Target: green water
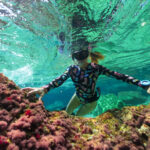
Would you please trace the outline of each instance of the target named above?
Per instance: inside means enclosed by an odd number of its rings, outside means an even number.
[[[93,51],[100,51],[105,57],[105,59],[99,63],[112,70],[132,76],[141,80],[146,79],[150,79],[150,26],[150,0],[68,0],[41,0],[35,1],[29,0],[23,1],[11,0],[0,0],[0,71],[16,82],[16,84],[22,87],[30,86],[34,87],[38,87],[46,84],[63,73],[67,66],[73,63],[71,59],[70,54],[72,49],[77,49],[81,46],[84,45],[84,41],[90,42],[93,48]],[[96,115],[112,108],[120,108],[125,105],[133,105],[146,104],[150,102],[150,98],[146,91],[135,86],[129,85],[117,80],[102,76],[99,78],[98,83],[102,90],[102,94],[97,109],[93,113]],[[50,92],[44,100],[48,109],[52,110],[56,109],[56,104],[58,109],[67,104],[74,90],[71,80],[65,81],[67,82],[57,89]],[[83,41],[83,42],[79,43],[75,41]],[[72,42],[75,46],[71,46]]]

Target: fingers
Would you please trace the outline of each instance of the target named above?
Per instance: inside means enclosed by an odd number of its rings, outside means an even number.
[[[28,87],[20,89],[24,91],[28,90],[32,90],[34,88]]]
[[[26,95],[30,96],[37,93],[37,91],[35,90],[31,91]]]
[[[149,93],[150,95],[150,86],[147,91],[147,93]]]
[[[42,96],[43,97],[45,93],[44,92],[40,95],[39,100],[42,100]]]
[[[39,100],[41,100],[45,93],[44,90],[44,88],[34,88],[29,87],[21,89],[24,90],[30,90],[27,94],[27,96],[30,96],[35,94],[39,94],[40,95]]]
[[[149,87],[148,92],[150,95],[150,89]]]

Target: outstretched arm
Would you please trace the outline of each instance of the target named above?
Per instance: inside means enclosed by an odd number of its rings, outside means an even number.
[[[65,81],[66,80],[68,79],[70,75],[69,70],[70,72],[70,66],[61,76],[55,79],[47,85],[44,86],[39,88],[32,88],[30,87],[22,89],[23,90],[29,90],[30,92],[29,91],[28,96],[35,94],[39,94],[40,95],[39,100],[41,100],[41,99],[44,95],[46,93],[51,89],[55,88],[63,84]]]
[[[99,74],[102,74],[108,76],[113,77],[119,80],[121,80],[130,84],[136,85],[143,88],[143,89],[147,90],[148,93],[150,93],[150,85],[145,85],[141,84],[141,81],[137,79],[135,79],[135,78],[128,75],[119,73],[115,71],[112,71],[101,65],[99,65]]]
[[[42,87],[47,90],[47,92],[52,89],[58,87],[64,83],[70,76],[70,67],[68,68],[67,69],[62,75],[57,78],[53,80],[48,84],[44,86]]]

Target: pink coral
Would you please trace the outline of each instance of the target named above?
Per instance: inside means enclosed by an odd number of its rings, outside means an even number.
[[[5,122],[9,122],[13,119],[12,118],[8,112],[7,110],[3,109],[1,110],[0,111],[0,120],[7,121]]]
[[[130,146],[124,143],[119,143],[121,144],[117,144],[114,148],[114,150],[130,150]]]
[[[16,144],[12,143],[13,144],[9,144],[9,147],[8,145],[7,150],[19,150],[19,148]]]
[[[81,133],[84,134],[92,134],[93,133],[91,128],[87,126],[83,126]]]
[[[36,149],[42,149],[51,150],[49,146],[50,145],[50,141],[45,137],[42,137],[36,144]]]
[[[150,150],[150,137],[149,137],[147,145],[146,150]]]
[[[48,112],[44,107],[42,102],[38,100],[35,96],[27,97],[27,91],[23,91],[18,88],[13,82],[8,80],[8,78],[0,74],[0,133],[0,149],[14,150],[18,150],[22,149],[27,150],[33,149],[35,150],[44,149],[49,150],[53,149],[58,150],[80,150],[85,148],[85,150],[109,150],[113,149],[115,150],[130,149],[137,150],[135,149],[144,150],[144,145],[147,150],[150,146],[150,140],[148,136],[139,132],[146,128],[142,128],[144,124],[148,128],[150,124],[149,120],[150,112],[149,106],[131,107],[124,108],[124,110],[114,110],[106,113],[96,118],[84,118],[80,117],[68,116],[65,111],[55,112]],[[127,118],[129,113],[130,119]],[[145,146],[143,143],[144,140]]]
[[[5,147],[9,144],[6,137],[2,136],[0,136],[0,147],[3,148],[7,148]]]
[[[10,138],[12,142],[16,143],[20,143],[22,140],[26,138],[26,133],[24,131],[16,130],[11,130],[11,131],[7,133],[8,138]]]
[[[150,109],[149,111],[146,115],[146,117],[144,121],[145,124],[149,126],[150,126]]]
[[[17,88],[15,84],[11,81],[8,83],[8,88],[15,89]]]
[[[34,147],[34,150],[36,146],[36,142],[37,142],[35,138],[36,137],[31,137],[27,142],[27,148],[29,149],[33,149]]]
[[[135,143],[139,145],[141,142],[138,134],[137,133],[133,133],[131,136],[131,140]]]
[[[64,137],[60,135],[61,136],[56,136],[54,137],[54,141],[56,145],[59,144],[64,144],[65,142],[65,141]]]
[[[8,124],[6,124],[8,123],[4,121],[0,121],[0,131],[5,130],[6,129]]]

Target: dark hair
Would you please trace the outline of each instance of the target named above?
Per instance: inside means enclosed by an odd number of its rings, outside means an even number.
[[[89,55],[89,51],[87,50],[78,50],[80,51],[76,51],[72,53],[72,57],[73,61],[74,59],[78,60],[82,60],[86,59]]]

